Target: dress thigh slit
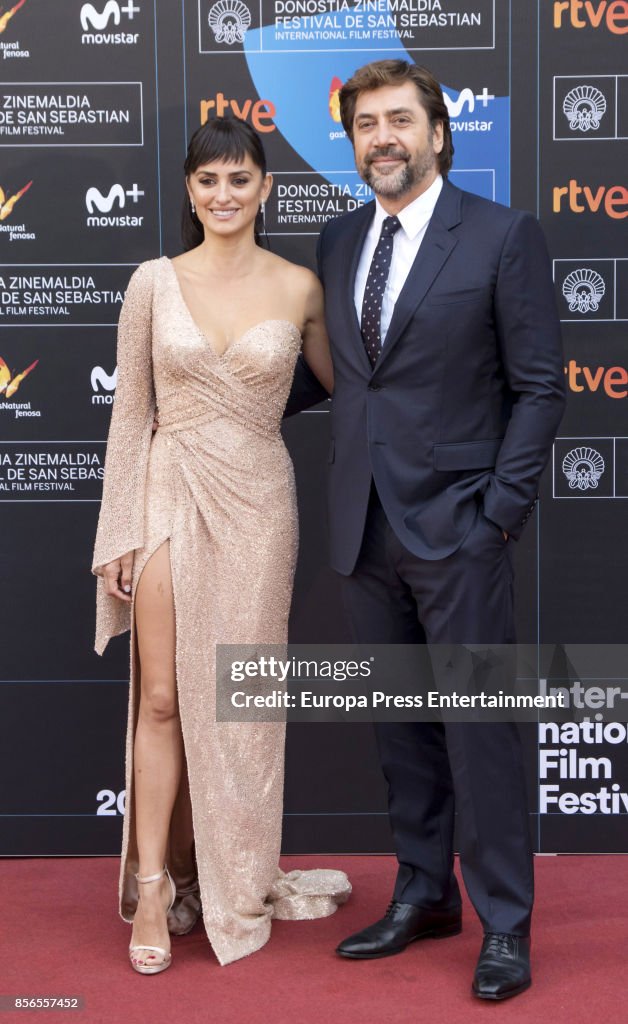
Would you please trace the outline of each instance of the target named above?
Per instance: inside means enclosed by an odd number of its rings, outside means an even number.
[[[120,915],[126,922],[132,922],[138,902],[138,889],[135,875],[139,869],[139,858],[135,822],[134,791],[134,745],[140,706],[141,690],[141,666],[138,646],[135,613],[135,597],[142,574],[152,557],[167,543],[171,543],[171,535],[159,539],[149,550],[144,549],[136,553],[133,569],[131,620],[131,653],[129,699],[126,745],[126,788],[122,854],[119,889],[120,897]],[[172,571],[172,557],[170,563],[175,620],[175,686],[178,675],[176,668],[176,597],[174,575]],[[168,836],[168,847],[172,840],[172,835]]]

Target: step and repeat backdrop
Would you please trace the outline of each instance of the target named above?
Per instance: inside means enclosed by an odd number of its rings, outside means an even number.
[[[399,57],[429,66],[442,84],[451,116],[456,154],[451,180],[463,189],[537,213],[548,237],[564,334],[568,407],[543,484],[538,511],[517,547],[519,636],[526,644],[621,644],[626,620],[628,453],[626,328],[628,323],[628,76],[625,59],[628,4],[619,0],[163,0],[20,1],[0,12],[0,562],[2,574],[0,855],[92,855],[118,853],[124,809],[123,748],[127,694],[128,639],[115,640],[102,660],[93,653],[94,583],[89,570],[101,488],[106,434],[116,385],[116,325],[127,282],[138,262],[179,251],[178,226],[183,190],[182,166],[188,138],[209,117],[228,114],[248,120],[262,136],[276,184],[266,212],[270,245],[283,256],[313,267],[316,239],[324,222],[373,198],[354,170],[351,147],[340,125],[338,91],[355,69],[370,60]],[[599,723],[592,703],[573,724],[525,725],[533,836],[541,852],[625,852],[628,805],[628,732],[624,721]],[[291,725],[288,738],[284,847],[287,852],[391,850],[384,792],[370,726]],[[326,566],[324,495],[328,416],[325,405],[288,421],[284,432],[296,467],[301,517],[301,548],[292,618],[294,642],[341,642],[348,639],[335,580]],[[589,658],[583,685],[597,684],[595,658]],[[565,676],[573,683],[579,668],[565,655]]]

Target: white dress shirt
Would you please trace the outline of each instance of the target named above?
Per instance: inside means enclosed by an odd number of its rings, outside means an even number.
[[[381,337],[384,342],[391,321],[396,301],[402,289],[412,265],[418,253],[443,185],[442,175],[438,175],[430,187],[416,199],[400,211],[397,215],[401,225],[393,237],[393,250],[389,275],[382,302],[381,329]],[[354,289],[354,299],[359,324],[368,274],[372,260],[380,235],[384,219],[389,215],[375,198],[375,214],[364,243],[357,270]]]

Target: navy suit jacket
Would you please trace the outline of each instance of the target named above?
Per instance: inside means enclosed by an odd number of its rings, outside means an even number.
[[[531,214],[510,209],[460,190],[446,180],[419,251],[398,299],[381,354],[373,368],[364,347],[354,303],[354,284],[359,258],[374,209],[372,202],[325,225],[318,249],[319,273],[325,289],[326,317],[335,371],[329,459],[329,523],[332,567],[344,574],[352,573],[360,549],[372,478],[391,526],[405,547],[422,559],[443,559],[457,550],[480,511],[516,539],[534,507],[540,477],[549,456],[564,405],[564,375],[560,331],[549,259],[540,226]],[[288,413],[307,404],[308,383],[296,378]]]

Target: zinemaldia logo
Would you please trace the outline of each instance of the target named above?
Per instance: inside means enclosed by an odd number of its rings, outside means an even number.
[[[554,77],[553,120],[553,133],[555,141],[586,142],[617,139],[625,134],[621,122],[621,77],[599,74],[582,76],[567,75]]]
[[[208,20],[209,26],[216,43],[232,46],[238,44],[243,44],[245,35],[251,24],[251,13],[247,5],[240,0],[216,0],[209,9]]]
[[[553,498],[577,500],[611,499],[617,496],[616,483],[619,479],[616,452],[617,439],[612,437],[559,437],[555,439],[553,457]],[[604,368],[579,367],[574,360],[570,360],[570,365],[566,368],[569,380],[576,382],[576,393],[593,392],[602,386],[599,374],[604,375]],[[606,398],[620,397],[606,391]],[[611,378],[611,390],[615,387]]]
[[[582,267],[571,272],[565,277],[562,287],[562,293],[570,312],[585,315],[591,312],[597,312],[606,291],[606,285],[603,277],[596,271],[590,268]]]
[[[110,376],[101,366],[96,366],[92,369],[91,376],[91,385],[93,393],[91,401],[92,405],[112,405],[114,398],[114,394],[117,383],[117,366]]]
[[[125,188],[120,182],[112,185],[107,193],[103,193],[96,187],[92,186],[87,189],[85,196],[85,204],[87,212],[86,223],[88,227],[139,227],[143,225],[144,216],[136,213],[119,213],[118,211],[125,210],[129,201],[136,206],[145,193],[135,182],[130,188]]]
[[[562,460],[562,470],[570,489],[581,491],[597,490],[601,477],[605,470],[605,461],[600,452],[593,448],[584,446],[575,448],[568,452]]]
[[[81,41],[83,45],[133,45],[137,43],[139,38],[139,32],[124,30],[133,27],[132,23],[142,9],[131,0],[121,4],[115,0],[108,0],[101,9],[93,3],[85,3],[81,6],[80,15],[80,20],[82,31]],[[126,20],[122,22],[122,14]]]
[[[578,85],[569,91],[563,101],[563,112],[568,122],[570,131],[586,133],[599,131],[602,121],[607,109],[606,97],[600,89],[590,85]]]

